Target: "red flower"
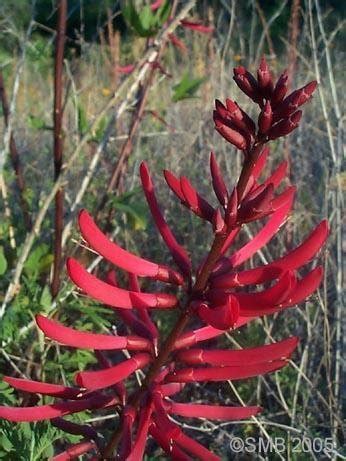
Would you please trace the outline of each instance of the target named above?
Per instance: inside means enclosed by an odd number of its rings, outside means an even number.
[[[180,244],[166,221],[157,201],[154,185],[147,164],[142,162],[140,173],[144,193],[155,224],[178,269],[142,258],[124,249],[105,235],[85,210],[80,211],[79,225],[82,236],[89,246],[108,261],[127,273],[128,286],[120,287],[113,271],[109,271],[104,280],[90,273],[74,259],[67,259],[68,274],[77,287],[93,299],[115,310],[129,331],[126,335],[101,334],[75,330],[38,314],[37,324],[47,337],[65,346],[94,350],[99,365],[97,369],[79,371],[75,377],[75,387],[9,377],[3,379],[17,390],[54,397],[54,403],[35,407],[0,407],[0,417],[13,421],[33,421],[51,419],[53,424],[69,433],[81,435],[85,438],[53,459],[71,459],[85,453],[101,453],[102,459],[114,457],[115,440],[119,440],[117,451],[118,459],[138,461],[144,456],[148,434],[174,459],[188,460],[194,457],[205,460],[219,460],[217,456],[189,437],[170,419],[168,415],[225,420],[249,418],[262,410],[258,406],[244,407],[176,402],[173,397],[182,390],[187,382],[239,380],[277,371],[287,364],[299,342],[295,336],[272,344],[240,350],[209,349],[195,346],[209,339],[219,337],[226,330],[239,328],[255,318],[282,311],[303,301],[317,289],[323,276],[322,266],[298,275],[297,270],[306,265],[317,255],[328,235],[328,226],[325,220],[317,226],[301,245],[268,264],[250,269],[240,267],[273,238],[286,220],[292,208],[296,188],[289,187],[277,193],[287,171],[287,162],[282,162],[263,182],[259,181],[270,152],[264,143],[287,134],[298,126],[301,115],[299,107],[309,100],[316,86],[313,82],[287,96],[287,75],[283,73],[275,85],[266,61],[262,59],[256,78],[242,67],[235,69],[234,79],[242,91],[260,106],[257,131],[254,121],[233,101],[227,98],[225,105],[216,100],[214,118],[216,130],[228,141],[244,152],[244,165],[237,184],[229,189],[213,152],[210,157],[211,182],[219,205],[215,208],[200,194],[185,176],[179,178],[169,171],[163,172],[168,186],[186,208],[211,225],[214,241],[205,259],[195,268],[185,248]],[[120,416],[119,431],[105,447],[92,426],[67,421],[62,417],[82,410],[118,411]],[[160,331],[151,316],[151,309],[175,309],[180,315],[175,327],[165,343],[160,344]],[[254,237],[235,251],[229,251],[243,224],[266,219],[266,221]],[[166,284],[156,292],[142,292],[138,277],[145,277]],[[139,387],[133,379],[133,393],[129,395],[125,381],[130,380],[139,369],[147,376]],[[123,361],[114,354],[120,350],[127,350],[127,358]],[[201,324],[197,329],[189,328],[189,321],[193,318]],[[185,22],[185,26],[201,31],[201,26]],[[170,292],[179,286],[177,296]],[[250,287],[245,292],[238,289],[244,286]],[[187,300],[184,305],[180,301],[180,295]],[[169,292],[160,291],[169,284]]]

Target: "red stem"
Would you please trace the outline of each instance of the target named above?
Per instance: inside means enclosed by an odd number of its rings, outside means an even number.
[[[11,131],[10,136],[10,140],[9,147],[12,165],[15,172],[17,185],[19,190],[20,202],[21,207],[26,228],[29,232],[32,226],[27,200],[26,202],[24,195],[25,189],[25,182],[22,168],[19,155],[13,134]],[[0,72],[0,95],[5,125],[7,129],[9,122],[10,111],[6,92],[2,72]]]
[[[63,158],[63,137],[62,128],[63,112],[62,108],[63,84],[63,67],[64,49],[66,34],[67,6],[67,0],[59,0],[58,5],[58,18],[55,57],[54,94],[54,110],[53,114],[54,124],[54,176],[55,180],[59,177],[61,170]],[[62,243],[63,221],[63,209],[64,193],[62,188],[58,190],[55,199],[55,217],[54,250],[54,257],[53,274],[51,288],[52,296],[55,297],[59,291],[60,283],[60,272],[62,260]]]

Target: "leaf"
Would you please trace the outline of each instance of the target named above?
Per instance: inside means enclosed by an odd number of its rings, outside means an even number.
[[[129,26],[141,37],[150,37],[154,36],[167,20],[169,16],[171,8],[171,2],[167,0],[159,7],[154,15],[149,5],[145,5],[139,13],[136,9],[132,0],[122,2],[122,13]]]
[[[43,288],[40,299],[40,304],[43,308],[48,309],[49,309],[52,303],[52,298],[50,290],[48,286],[47,285]]]
[[[134,230],[145,230],[147,226],[147,221],[145,212],[143,212],[143,208],[141,208],[140,204],[134,204],[116,203],[116,208],[126,213],[132,226]]]
[[[161,5],[156,12],[156,19],[159,26],[163,25],[168,19],[169,15],[171,11],[171,3],[169,0],[165,0]]]
[[[154,16],[148,4],[142,10],[139,15],[139,20],[140,18],[141,25],[144,30],[150,30],[153,24]]]
[[[31,252],[24,266],[24,270],[27,275],[35,279],[42,273],[49,268],[53,260],[53,255],[49,252],[49,248],[47,244],[41,244]]]
[[[0,275],[2,275],[6,272],[8,264],[7,263],[6,257],[5,257],[3,248],[4,247],[0,246]]]
[[[81,104],[78,104],[77,108],[78,118],[78,130],[79,132],[82,136],[87,132],[88,128],[88,123],[85,109],[84,108]]]
[[[42,118],[34,116],[30,114],[29,115],[27,119],[27,123],[29,127],[35,129],[40,130],[38,129],[43,129],[46,127],[46,123],[45,122]]]
[[[195,97],[195,94],[201,85],[205,81],[205,77],[198,78],[194,78],[190,77],[188,73],[185,73],[181,81],[172,88],[174,92],[172,97],[172,101],[175,102],[185,99]]]

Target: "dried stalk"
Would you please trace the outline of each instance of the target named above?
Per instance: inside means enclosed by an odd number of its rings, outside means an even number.
[[[23,171],[19,155],[14,137],[10,127],[9,128],[10,116],[10,110],[8,102],[7,94],[5,89],[3,75],[0,70],[0,96],[2,107],[5,125],[6,128],[10,130],[9,133],[10,138],[9,141],[9,149],[11,160],[12,165],[16,176],[16,181],[18,189],[19,194],[20,204],[23,216],[26,229],[30,231],[31,225],[31,219],[29,210],[27,202],[24,195],[25,191],[25,183]]]
[[[53,114],[54,126],[54,178],[56,181],[61,172],[63,157],[63,135],[62,131],[63,113],[62,101],[63,97],[63,63],[67,16],[67,0],[59,0],[58,5],[58,17],[56,41],[55,58],[54,93],[54,110]],[[62,259],[62,243],[63,221],[63,210],[64,194],[62,186],[57,192],[55,198],[54,244],[54,256],[53,273],[51,287],[51,291],[53,298],[57,295],[60,285],[60,274]]]
[[[123,101],[119,106],[114,118],[116,119],[123,113],[129,102],[138,89],[140,83],[151,67],[151,63],[155,61],[157,56],[157,46],[168,34],[173,32],[180,22],[194,6],[196,0],[190,0],[182,9],[177,16],[158,38],[153,46],[138,64],[135,70],[123,83],[115,94],[95,118],[74,150],[68,157],[66,163],[62,166],[61,173],[54,183],[50,192],[47,196],[43,198],[43,203],[38,213],[31,232],[25,240],[12,280],[7,289],[0,311],[0,320],[5,313],[8,304],[16,293],[25,262],[29,254],[36,237],[38,235],[47,212],[50,205],[60,187],[67,180],[67,174],[87,143],[90,138],[90,133],[94,131],[104,117],[114,106],[121,96],[126,95]],[[95,155],[94,167],[96,167],[102,153],[100,149]],[[87,184],[82,184],[86,189],[90,179],[83,178]]]

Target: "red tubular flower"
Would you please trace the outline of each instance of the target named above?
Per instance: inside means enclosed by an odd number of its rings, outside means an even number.
[[[62,453],[51,458],[51,461],[68,461],[73,459],[77,459],[80,456],[90,451],[95,448],[96,448],[96,446],[95,442],[91,441],[83,441],[75,444],[71,446],[65,451]]]
[[[177,300],[175,296],[163,293],[140,293],[121,289],[108,284],[95,277],[84,269],[76,260],[69,258],[67,261],[67,271],[72,281],[89,296],[106,304],[111,307],[115,307],[127,309],[138,308],[172,308],[177,304]]]
[[[49,319],[41,315],[36,315],[36,321],[39,327],[47,337],[65,345],[82,349],[111,350],[121,349],[136,350],[152,350],[152,343],[147,339],[137,336],[116,336],[97,334],[76,330]]]
[[[49,405],[38,406],[34,407],[23,407],[19,408],[15,407],[0,407],[0,417],[14,422],[27,422],[47,420],[79,412],[90,409],[97,409],[116,404],[118,400],[112,396],[94,395],[92,397],[76,401],[60,402]]]
[[[140,169],[140,173],[142,185],[150,210],[156,225],[163,239],[177,264],[185,275],[189,276],[191,269],[191,262],[184,248],[180,245],[178,243],[172,232],[168,226],[161,212],[155,195],[153,182],[150,176],[149,170],[145,162],[142,162]]]
[[[192,349],[181,351],[176,356],[177,359],[187,364],[195,365],[200,364],[204,364],[224,366],[238,366],[245,363],[252,364],[289,358],[295,349],[298,343],[298,337],[292,337],[276,343],[253,348],[238,350],[216,350]]]
[[[140,353],[127,360],[119,364],[109,368],[101,370],[80,372],[75,375],[75,380],[78,385],[87,389],[92,390],[103,389],[122,381],[135,371],[142,368],[149,363],[151,359],[150,355],[146,353]]]
[[[189,21],[185,20],[181,20],[180,22],[183,27],[189,29],[193,31],[199,32],[204,34],[208,34],[213,33],[214,29],[214,27],[206,26],[200,23],[196,22]]]
[[[106,235],[98,228],[90,215],[83,209],[79,215],[79,225],[82,236],[92,248],[106,259],[117,266],[127,271],[143,277],[150,277],[159,280],[180,285],[183,283],[183,277],[177,272],[165,266],[156,264],[134,255],[110,241]]]
[[[5,376],[4,381],[17,390],[55,398],[52,404],[33,407],[0,407],[0,417],[14,422],[48,420],[65,432],[86,438],[55,456],[56,460],[73,459],[85,453],[96,458],[138,461],[143,460],[149,433],[171,459],[212,461],[221,459],[184,433],[170,417],[207,418],[225,421],[252,417],[262,411],[259,406],[237,407],[190,402],[182,403],[174,401],[185,388],[185,383],[247,379],[274,372],[287,365],[298,343],[298,338],[292,337],[271,344],[238,350],[209,349],[200,345],[210,339],[216,340],[228,330],[235,330],[259,317],[283,311],[307,299],[320,285],[323,274],[322,267],[307,268],[302,277],[297,271],[318,254],[328,235],[328,223],[323,220],[299,246],[270,263],[250,269],[242,266],[273,238],[287,219],[292,209],[295,189],[291,186],[277,193],[287,174],[287,161],[281,163],[261,181],[270,151],[265,144],[292,131],[298,126],[302,113],[297,109],[309,100],[316,86],[314,81],[287,96],[287,74],[283,73],[275,85],[266,61],[262,58],[256,78],[243,67],[234,69],[234,79],[241,90],[260,106],[257,132],[253,120],[230,98],[224,104],[216,99],[214,115],[215,129],[228,141],[244,152],[244,163],[239,180],[230,188],[222,174],[214,154],[210,156],[211,182],[219,205],[215,208],[196,190],[185,176],[178,178],[171,172],[163,171],[167,184],[184,206],[203,220],[211,223],[214,240],[210,250],[194,270],[187,252],[179,243],[167,223],[157,201],[153,182],[146,164],[141,164],[140,173],[143,190],[155,224],[179,270],[137,256],[111,241],[98,227],[90,215],[83,209],[78,216],[81,235],[92,249],[125,273],[126,289],[119,286],[114,269],[109,270],[104,281],[91,274],[74,259],[67,259],[67,271],[72,281],[88,296],[113,309],[129,332],[123,336],[80,331],[41,315],[36,316],[37,325],[47,337],[65,346],[93,350],[99,364],[95,369],[79,371],[75,376],[76,387]],[[119,412],[119,432],[113,435],[105,447],[100,445],[103,440],[93,426],[66,420],[62,416],[88,410],[110,410]],[[159,329],[150,313],[151,309],[167,309],[180,306],[175,311],[180,317],[166,341],[162,342]],[[235,250],[231,249],[244,224],[260,219],[267,219],[254,236]],[[142,293],[138,276],[170,284],[169,292]],[[186,22],[184,26],[202,32],[204,26]],[[138,369],[146,376],[141,383],[132,376]],[[189,321],[196,317],[201,325],[194,329],[188,328]],[[125,351],[126,359],[120,362],[119,350]],[[155,2],[151,9],[156,9],[162,2]],[[116,455],[113,441],[118,441]],[[178,287],[175,295],[170,290]]]

